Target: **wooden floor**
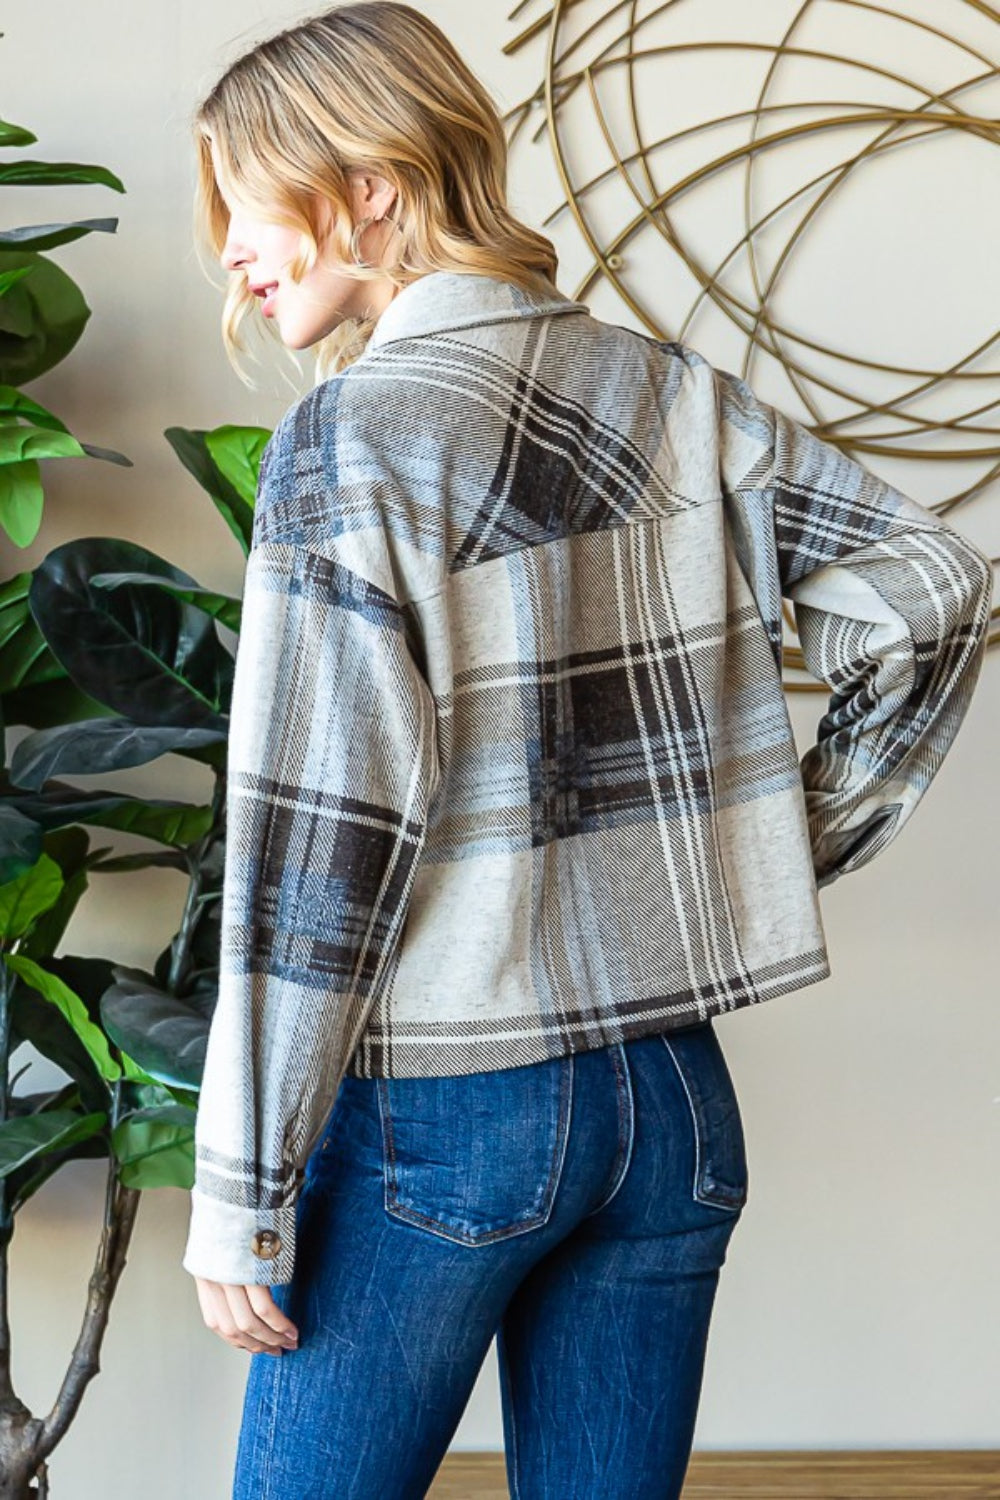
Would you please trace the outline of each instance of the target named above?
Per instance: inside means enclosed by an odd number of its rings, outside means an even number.
[[[845,1453],[761,1452],[693,1455],[683,1493],[685,1500],[1000,1500],[1000,1450]],[[507,1500],[508,1494],[502,1453],[448,1455],[429,1494],[429,1500]],[[569,1495],[565,1500],[584,1500]]]

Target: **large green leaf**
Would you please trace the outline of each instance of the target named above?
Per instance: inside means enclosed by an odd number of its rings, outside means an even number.
[[[194,1179],[194,1109],[177,1104],[136,1110],[119,1122],[112,1133],[112,1148],[119,1163],[119,1178],[125,1186],[144,1188],[167,1186],[192,1187]]]
[[[10,778],[18,786],[37,791],[47,780],[60,775],[98,775],[145,764],[169,752],[180,752],[226,742],[225,731],[209,728],[184,728],[171,725],[137,726],[127,719],[105,718],[49,728],[29,735],[19,743],[11,759]]]
[[[194,805],[166,799],[145,800],[119,793],[83,790],[68,784],[50,781],[41,793],[17,793],[0,785],[0,812],[9,806],[46,831],[74,824],[111,828],[144,837],[169,846],[183,847],[203,838],[212,823],[212,808],[206,805]]]
[[[189,1190],[193,1187],[195,1178],[193,1133],[185,1134],[175,1127],[153,1126],[146,1129],[156,1134],[155,1149],[121,1166],[118,1175],[122,1186],[139,1189],[174,1187]]]
[[[112,828],[150,839],[175,848],[183,848],[203,838],[211,826],[213,811],[210,805],[187,804],[169,800],[144,800],[121,797],[117,807],[109,807],[102,811],[97,810],[77,820],[96,826]]]
[[[165,1100],[165,1102],[138,1108],[122,1119],[121,1124],[142,1125],[151,1123],[175,1126],[187,1131],[194,1128],[196,1112],[195,1107]],[[117,1127],[111,1142],[117,1147],[115,1137],[118,1133]]]
[[[0,184],[41,186],[79,184],[93,184],[107,186],[123,194],[125,189],[120,179],[106,168],[94,165],[70,163],[56,163],[22,159],[16,161],[0,163]]]
[[[92,232],[115,233],[118,223],[117,218],[102,218],[60,223],[26,226],[0,231],[0,247],[9,246],[24,250],[45,251],[72,242]]]
[[[11,252],[4,250],[0,252],[0,273],[30,266],[32,273],[0,300],[0,383],[19,386],[32,381],[61,361],[76,344],[90,316],[90,310],[74,281],[53,262],[34,252]]]
[[[5,296],[10,290],[31,273],[31,266],[0,272],[0,297]]]
[[[135,1087],[148,1085],[159,1087],[158,1082],[147,1073],[125,1052],[121,1052],[123,1071],[125,1078]]]
[[[205,446],[216,467],[235,489],[251,513],[254,508],[262,455],[272,435],[271,429],[226,424],[205,432]]]
[[[0,886],[0,941],[8,942],[28,934],[37,919],[56,904],[64,884],[62,874],[56,862],[43,853],[32,867],[16,878]]]
[[[108,1084],[101,1076],[90,1054],[58,1009],[19,979],[15,983],[11,1006],[11,1052],[25,1041],[67,1074],[79,1087],[81,1100],[86,1108],[92,1110],[109,1108],[111,1096]]]
[[[118,856],[103,857],[95,862],[92,867],[96,871],[102,873],[130,873],[152,868],[162,868],[171,869],[186,874],[190,872],[187,857],[179,850],[169,849]]]
[[[58,1009],[85,1047],[103,1078],[113,1080],[121,1076],[121,1066],[111,1057],[106,1037],[90,1019],[85,1002],[63,980],[23,955],[7,955],[5,959],[8,968]]]
[[[30,348],[26,341],[36,335],[37,315],[32,297],[12,293],[19,288],[21,293],[30,290],[21,285],[39,271],[45,263],[39,255],[17,255],[0,251],[0,335],[10,340],[22,340],[16,347],[21,353]]]
[[[18,147],[33,144],[38,140],[32,132],[25,128],[5,121],[0,121],[0,147]]]
[[[113,964],[109,959],[100,957],[64,954],[47,959],[45,967],[55,974],[78,995],[84,1004],[91,1022],[101,1025],[100,1001],[104,993],[114,980]]]
[[[31,574],[23,571],[0,586],[0,696],[22,687],[65,677],[65,671],[49,650],[31,615],[28,600]]]
[[[23,1118],[41,1113],[46,1108],[52,1109],[72,1106],[78,1101],[79,1092],[75,1083],[71,1081],[63,1086],[54,1090],[46,1090],[25,1094],[21,1094],[12,1092],[8,1094],[8,1110],[11,1117]],[[30,1062],[24,1065],[26,1070],[31,1066]]]
[[[0,418],[7,419],[11,417],[38,427],[66,434],[69,430],[62,421],[50,411],[27,396],[15,387],[0,385]],[[85,455],[126,467],[133,467],[132,461],[119,452],[79,441],[76,449],[68,450],[71,456]],[[48,455],[37,453],[32,457],[43,457]]]
[[[187,1004],[159,988],[150,974],[117,965],[114,970],[116,983],[102,996],[101,1013],[105,1030],[119,1048],[131,1057],[153,1078],[167,1085],[196,1089],[200,1086],[210,1023]]]
[[[55,975],[81,999],[91,1022],[100,1029],[102,1025],[101,998],[114,981],[113,966],[108,959],[70,955],[61,955],[46,959],[45,968]],[[138,1105],[172,1102],[171,1093],[147,1075],[127,1054],[121,1053],[122,1078],[118,1082],[120,1101],[133,1097]],[[94,1077],[103,1097],[95,1107],[106,1107],[107,1084],[97,1075],[92,1059],[86,1054],[88,1077]],[[92,1091],[80,1079],[81,1095],[88,1099]],[[61,1019],[53,1006],[47,1005],[46,1010]]]
[[[206,491],[240,545],[243,554],[248,556],[252,540],[253,506],[219,469],[208,450],[206,442],[207,432],[203,430],[172,427],[165,430],[164,435],[185,467]]]
[[[88,442],[81,441],[80,445],[85,455],[123,467],[134,467],[133,461],[126,456],[117,451],[94,445]]]
[[[88,865],[91,858],[89,833],[78,827],[71,827],[47,834],[43,852],[57,864],[63,879],[63,886],[58,898],[35,922],[30,933],[19,945],[19,952],[36,961],[49,960],[61,941],[70,920],[87,886],[88,880]]]
[[[11,1214],[16,1213],[47,1180],[69,1161],[82,1159],[103,1158],[108,1157],[108,1143],[106,1133],[102,1131],[28,1160],[24,1166],[9,1173],[6,1178],[6,1191],[7,1201]]]
[[[38,463],[33,458],[16,462],[0,462],[0,525],[16,546],[26,547],[31,545],[39,531],[43,512],[44,495]]]
[[[42,831],[39,825],[6,799],[0,802],[0,888],[22,876],[37,863],[42,851]]]
[[[129,1087],[129,1097],[134,1109],[158,1109],[166,1105],[181,1103],[189,1109],[197,1109],[197,1095],[184,1090],[174,1090],[155,1081],[148,1084],[136,1084]]]
[[[78,440],[67,431],[54,430],[48,427],[32,426],[17,423],[0,427],[0,465],[16,464],[28,459],[41,459],[61,457],[84,457],[84,451]]]
[[[105,705],[99,704],[77,688],[66,675],[62,674],[59,678],[49,682],[31,684],[6,694],[2,701],[2,713],[7,725],[23,725],[33,728],[46,728],[58,723],[67,723],[111,713]]]
[[[78,687],[137,724],[226,729],[234,660],[219,641],[212,619],[190,605],[147,587],[97,588],[92,581],[95,574],[132,571],[160,575],[185,587],[197,587],[196,581],[152,552],[129,542],[106,538],[86,538],[55,548],[35,571],[28,596],[32,614],[51,649]]]
[[[78,689],[49,649],[31,614],[28,598],[32,574],[24,571],[0,586],[0,706],[6,724],[41,728],[108,714],[109,710]]]
[[[67,426],[49,410],[16,388],[8,385],[0,385],[0,417],[5,419],[12,417],[29,421],[38,427],[42,427],[61,432],[68,432]]]
[[[183,602],[191,604],[232,630],[238,632],[240,626],[242,603],[240,599],[220,594],[200,587],[182,588],[159,576],[139,573],[108,573],[94,575],[91,581],[95,587],[113,589],[130,585],[156,588]]]
[[[72,1109],[49,1110],[37,1115],[0,1122],[0,1177],[5,1177],[30,1159],[97,1134],[107,1124],[107,1116],[99,1112],[84,1114]]]

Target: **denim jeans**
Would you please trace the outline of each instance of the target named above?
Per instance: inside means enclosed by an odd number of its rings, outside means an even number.
[[[236,1463],[235,1500],[422,1500],[457,1428],[494,1334],[497,1339],[508,1481],[514,1500],[669,1500],[680,1495],[691,1448],[711,1314],[721,1265],[747,1195],[746,1150],[737,1096],[713,1023],[707,1023],[518,1067],[456,1076],[368,1079],[345,1076],[328,1122],[308,1161],[297,1207],[297,1258],[293,1280],[273,1288],[274,1299],[299,1327],[299,1347],[291,1352],[251,1354]]]

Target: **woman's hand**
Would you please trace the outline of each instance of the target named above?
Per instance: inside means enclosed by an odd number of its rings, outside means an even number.
[[[265,1285],[245,1285],[221,1283],[195,1276],[195,1280],[201,1309],[206,1326],[234,1347],[279,1355],[283,1349],[297,1349],[298,1331],[274,1301],[270,1288]]]

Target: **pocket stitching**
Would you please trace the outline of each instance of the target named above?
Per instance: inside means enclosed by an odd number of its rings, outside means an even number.
[[[737,1213],[744,1205],[748,1195],[748,1184],[738,1189],[719,1183],[705,1174],[705,1165],[703,1161],[703,1122],[689,1084],[682,1062],[668,1033],[660,1033],[667,1048],[687,1099],[695,1144],[695,1165],[692,1197],[699,1203]]]
[[[612,1186],[603,1198],[585,1217],[590,1218],[608,1206],[621,1190],[631,1162],[635,1132],[635,1102],[630,1071],[621,1043],[617,1043],[617,1051],[611,1053],[616,1075],[618,1118],[618,1137],[616,1159],[617,1168]],[[619,1068],[619,1056],[624,1066]]]
[[[475,1234],[461,1230],[447,1221],[427,1215],[399,1200],[391,1104],[387,1078],[378,1078],[377,1096],[386,1152],[383,1175],[385,1211],[392,1216],[423,1228],[455,1243],[473,1247],[515,1236],[544,1225],[550,1218],[566,1153],[574,1076],[572,1053],[561,1059],[566,1064],[561,1071],[559,1105],[556,1126],[556,1146],[543,1187],[532,1206],[507,1224]]]

